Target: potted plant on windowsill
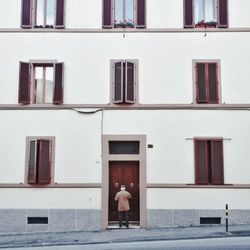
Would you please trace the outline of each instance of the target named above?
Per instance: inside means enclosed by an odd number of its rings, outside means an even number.
[[[129,19],[130,20],[126,20],[118,22],[115,20],[114,21],[114,28],[134,28],[134,24],[133,20]]]
[[[203,20],[199,21],[196,25],[195,23],[195,28],[216,28],[217,26],[217,22],[213,20],[206,22]]]

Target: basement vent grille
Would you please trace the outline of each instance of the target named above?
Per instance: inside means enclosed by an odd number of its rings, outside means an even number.
[[[27,223],[30,224],[48,224],[48,217],[27,217]]]
[[[221,217],[200,217],[200,224],[221,224]]]

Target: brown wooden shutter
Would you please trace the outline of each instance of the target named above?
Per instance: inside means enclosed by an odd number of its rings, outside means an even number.
[[[218,68],[216,63],[209,63],[208,66],[208,78],[209,78],[208,82],[209,98],[209,102],[212,103],[218,103],[219,99],[218,98],[218,83],[217,72],[217,68]]]
[[[49,184],[51,180],[51,145],[50,140],[41,139],[40,141],[39,139],[39,148],[38,167],[38,183],[41,184]]]
[[[146,28],[146,0],[137,0],[137,14],[136,12],[137,17],[136,28]]]
[[[196,66],[196,97],[197,103],[203,103],[207,102],[207,98],[206,83],[206,65],[203,63],[197,63]]]
[[[103,28],[112,28],[112,0],[103,0]]]
[[[30,102],[30,64],[25,62],[20,62],[19,65],[19,88],[18,103],[25,104],[29,104]]]
[[[128,103],[135,103],[135,63],[133,63],[128,61],[127,63],[126,61],[126,74],[125,91],[125,102]]]
[[[64,21],[64,0],[56,0],[56,13],[55,28],[65,28]]]
[[[219,4],[218,9],[218,27],[221,28],[228,28],[228,1],[226,0],[218,0]]]
[[[192,16],[194,16],[193,9],[193,0],[184,0],[184,27],[187,28],[193,28],[194,26],[194,20],[193,22],[194,17]]]
[[[54,81],[55,85],[54,86],[53,103],[56,104],[62,104],[63,102],[63,63],[56,63],[54,66]]]
[[[123,70],[123,62],[116,62],[112,68],[113,72],[114,70],[113,85],[113,103],[119,103],[123,102]]]
[[[29,146],[28,169],[28,175],[27,182],[30,184],[35,184],[37,181],[37,140],[32,140],[29,142]]]
[[[208,177],[207,150],[207,141],[205,140],[195,140],[195,183],[198,184],[208,184]]]
[[[212,177],[212,184],[224,184],[224,176],[223,151],[223,141],[221,140],[211,140],[211,159]]]
[[[32,26],[32,0],[22,0],[22,9],[21,26],[23,28],[31,28]]]

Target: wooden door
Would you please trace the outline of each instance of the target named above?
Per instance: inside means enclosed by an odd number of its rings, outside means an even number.
[[[129,220],[139,222],[139,161],[110,161],[109,164],[109,221],[118,221],[118,203],[114,200],[116,193],[120,191],[121,185],[125,185],[127,190],[131,195],[133,199],[129,200],[130,203]]]

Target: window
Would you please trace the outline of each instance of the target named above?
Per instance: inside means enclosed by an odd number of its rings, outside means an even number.
[[[103,28],[135,28],[133,27],[140,28],[145,28],[146,26],[145,14],[146,8],[146,0],[103,0]]]
[[[22,28],[33,28],[31,27],[38,28],[64,28],[64,0],[22,0],[22,25],[21,23]]]
[[[134,0],[115,0],[114,3],[115,8],[114,9],[114,28],[124,28],[128,27],[133,28],[134,26]]]
[[[138,87],[137,80],[137,60],[112,60],[111,63],[112,71],[112,75],[111,80],[112,78],[111,87],[112,92],[111,95],[111,102],[117,104],[133,104],[137,102],[137,92]]]
[[[63,104],[63,63],[50,62],[46,63],[37,61],[32,63],[20,62],[20,66],[19,93],[19,103],[24,104]]]
[[[53,103],[53,91],[54,87],[53,74],[53,66],[49,66],[43,65],[45,66],[35,66],[34,69],[34,103]]]
[[[208,27],[212,27],[227,28],[228,26],[228,1],[226,0],[184,0],[184,27],[186,28],[190,28],[197,27],[195,28]]]
[[[195,65],[195,74],[196,96],[196,103],[213,104],[218,104],[219,102],[219,98],[218,77],[218,66],[217,62],[208,62],[210,63],[197,62]]]
[[[35,28],[41,28],[45,27],[48,28],[52,28],[54,27],[55,13],[55,0],[36,0],[35,13]]]
[[[140,145],[139,141],[109,141],[109,154],[139,154],[139,151]]]
[[[195,184],[224,184],[223,157],[223,139],[195,139]]]
[[[29,137],[27,140],[27,162],[26,173],[27,183],[30,184],[50,184],[53,176],[52,174],[53,154],[54,142],[54,138],[44,137],[39,138],[33,137]]]
[[[195,24],[210,23],[215,25],[215,27],[217,22],[216,11],[216,4],[217,0],[195,0]]]

